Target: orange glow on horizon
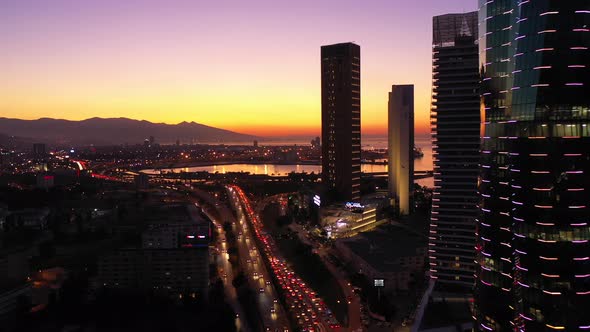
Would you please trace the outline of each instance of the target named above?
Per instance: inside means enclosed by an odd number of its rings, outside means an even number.
[[[233,3],[231,12],[218,2],[182,1],[187,7],[178,7],[178,1],[159,1],[162,7],[115,0],[105,0],[98,2],[74,1],[61,8],[53,2],[39,2],[32,6],[9,6],[2,16],[7,32],[0,39],[5,47],[0,55],[0,116],[23,119],[50,118],[80,120],[96,117],[109,118],[123,117],[161,123],[175,124],[187,121],[256,136],[319,136],[321,131],[320,45],[354,40],[361,48],[361,129],[363,135],[386,135],[388,93],[392,84],[415,84],[415,134],[428,134],[432,75],[432,15],[464,9],[463,4],[431,0],[429,4],[404,4],[405,11],[394,10],[395,2],[367,2],[360,6],[334,1],[330,3],[306,1],[308,5],[292,4],[271,5],[261,1]],[[333,15],[334,6],[343,9],[342,15]],[[257,2],[261,10],[251,10]],[[351,19],[359,23],[351,25]]]

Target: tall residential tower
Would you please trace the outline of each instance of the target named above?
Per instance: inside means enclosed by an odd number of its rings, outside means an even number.
[[[477,11],[463,14],[449,14],[433,17],[433,93],[431,119],[434,165],[434,187],[429,242],[429,256],[431,277],[436,279],[437,290],[463,293],[471,292],[474,280],[473,275],[475,268],[475,220],[477,213],[477,180],[479,168],[480,128],[478,51],[477,42]]]
[[[412,201],[414,165],[414,85],[393,85],[392,90],[389,94],[388,109],[388,168],[389,192],[394,202],[394,206],[398,209],[400,214],[406,215],[412,212],[413,199]]]
[[[498,0],[492,1],[480,0],[479,30],[480,65],[482,85],[482,137],[481,170],[479,184],[479,213],[476,234],[476,259],[475,312],[478,329],[482,331],[582,331],[590,329],[590,226],[590,0]]]
[[[360,201],[361,155],[360,116],[360,46],[351,43],[321,46],[321,76],[322,112],[322,181],[327,187],[331,194],[332,198],[341,201]]]

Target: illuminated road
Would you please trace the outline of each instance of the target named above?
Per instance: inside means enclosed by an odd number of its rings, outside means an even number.
[[[267,331],[275,331],[282,332],[289,331],[288,326],[289,326],[288,319],[280,303],[273,303],[276,298],[276,293],[271,285],[265,285],[265,280],[270,280],[263,264],[259,263],[254,264],[252,256],[260,256],[254,244],[250,241],[245,241],[249,235],[249,231],[247,225],[242,218],[238,221],[231,212],[228,207],[210,194],[199,189],[193,188],[191,192],[208,203],[208,205],[214,207],[218,214],[218,218],[212,218],[218,221],[215,223],[218,228],[218,232],[224,236],[219,238],[218,246],[220,253],[220,260],[223,264],[221,276],[226,272],[228,277],[223,279],[226,289],[231,289],[231,295],[235,300],[240,308],[238,321],[236,326],[245,325],[245,316],[237,299],[237,294],[235,288],[231,283],[236,274],[231,274],[226,271],[232,271],[231,263],[228,261],[227,246],[225,238],[225,233],[221,225],[225,222],[230,222],[232,225],[232,229],[237,238],[238,249],[240,260],[239,265],[248,279],[249,287],[259,294],[258,301],[258,309],[262,323]],[[254,277],[254,271],[258,277],[262,275],[262,278]],[[264,292],[260,294],[260,288],[264,288]],[[270,312],[273,308],[274,313]],[[252,251],[253,247],[256,251]]]
[[[361,304],[359,296],[353,292],[353,288],[350,283],[345,273],[342,271],[327,259],[328,253],[322,246],[314,241],[312,241],[305,236],[306,231],[300,226],[293,224],[291,229],[296,231],[301,241],[315,248],[318,255],[328,269],[338,282],[346,297],[348,306],[348,327],[341,330],[355,332],[364,330],[363,327],[361,317]],[[258,213],[262,212],[268,204],[277,203],[280,205],[281,211],[284,215],[286,209],[288,194],[279,194],[277,195],[267,197],[258,203],[256,209]]]
[[[285,297],[289,312],[302,330],[307,331],[317,331],[340,330],[340,326],[329,311],[325,304],[293,271],[281,256],[271,236],[267,235],[264,231],[262,224],[243,191],[238,186],[229,186],[228,190],[232,199],[239,203],[240,209],[244,211],[258,241],[261,251],[263,251],[272,269],[273,274]]]
[[[222,228],[220,221],[213,218],[206,212],[205,212],[211,220],[216,220],[213,222],[217,230],[219,235],[215,246],[218,252],[215,256],[219,274],[224,284],[224,288],[227,299],[237,315],[235,321],[238,331],[251,331],[245,320],[245,314],[238,300],[237,293],[231,282],[235,276],[235,274],[226,254],[222,253],[224,249],[226,241],[226,236],[225,232]]]
[[[258,299],[259,311],[264,323],[265,329],[271,331],[284,331],[288,330],[289,323],[288,318],[278,299],[278,295],[271,280],[271,277],[264,263],[250,231],[242,205],[235,195],[230,192],[230,200],[238,216],[238,222],[234,223],[240,259],[240,264],[244,268],[244,272],[248,279],[250,285],[259,295]]]
[[[223,252],[226,241],[226,234],[222,227],[222,223],[224,219],[220,216],[227,216],[228,213],[231,218],[231,213],[224,211],[219,207],[222,205],[216,205],[215,200],[212,196],[205,192],[197,190],[192,191],[200,198],[208,203],[202,207],[203,211],[212,222],[217,229],[219,235],[215,247],[217,252],[214,255],[219,271],[219,275],[224,284],[224,289],[227,300],[234,311],[238,315],[235,319],[235,323],[238,331],[248,332],[253,330],[247,324],[244,311],[239,302],[236,290],[232,284],[235,273],[227,257]]]

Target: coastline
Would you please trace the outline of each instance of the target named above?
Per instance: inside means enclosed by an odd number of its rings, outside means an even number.
[[[315,165],[320,166],[322,162],[318,161],[299,161],[295,162],[273,161],[254,161],[250,160],[246,161],[236,160],[234,161],[204,161],[184,162],[168,164],[161,164],[154,167],[146,168],[143,170],[166,169],[176,169],[180,168],[201,167],[211,166],[230,165],[237,164],[258,165],[262,165],[266,164],[271,165]]]
[[[154,167],[146,168],[149,169],[175,169],[179,168],[202,167],[210,166],[231,165],[235,164],[258,165],[262,165],[266,164],[271,165],[312,165],[321,166],[321,161],[317,160],[309,161],[298,161],[294,162],[282,161],[254,161],[248,160],[244,161],[238,160],[233,161],[221,161],[217,162],[211,161],[203,161],[185,162],[169,164],[161,164]],[[376,161],[374,162],[361,162],[361,164],[374,165],[388,165],[388,162]],[[418,157],[414,160],[422,158],[423,157]]]

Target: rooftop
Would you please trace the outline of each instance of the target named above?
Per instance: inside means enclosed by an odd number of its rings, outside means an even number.
[[[198,207],[192,204],[166,204],[158,203],[160,204],[147,206],[143,214],[145,215],[144,219],[146,223],[154,225],[159,224],[191,224],[195,223],[199,225],[209,225],[207,220]]]
[[[450,301],[446,302],[430,302],[425,309],[425,313],[419,329],[421,331],[471,331],[471,327],[472,318],[469,303],[465,302],[459,302]],[[464,328],[463,325],[467,325]]]
[[[392,231],[379,230],[362,233],[352,238],[338,240],[348,247],[352,252],[361,257],[377,270],[384,272],[395,272],[400,271],[403,267],[395,259],[402,257],[409,257],[416,256],[416,250],[426,246],[423,240],[418,236],[399,228],[397,228]]]

